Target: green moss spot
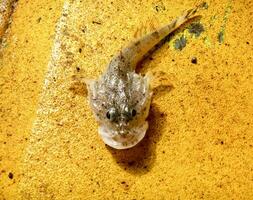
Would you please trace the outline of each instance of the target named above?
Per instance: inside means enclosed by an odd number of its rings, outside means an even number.
[[[178,50],[182,50],[186,45],[187,40],[186,39],[184,36],[179,37],[181,38],[175,40],[174,44],[174,48]]]
[[[199,37],[200,35],[204,30],[204,29],[203,25],[198,22],[196,23],[192,23],[189,27],[188,29],[189,33],[193,34],[195,37]]]

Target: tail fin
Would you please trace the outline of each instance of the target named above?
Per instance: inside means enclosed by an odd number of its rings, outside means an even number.
[[[195,16],[195,14],[201,6],[202,5],[200,5],[195,8],[185,11],[181,16],[176,19],[172,20],[173,21],[169,24],[157,30],[152,32],[130,44],[119,53],[114,59],[118,59],[120,57],[124,57],[124,59],[128,60],[132,69],[134,69],[135,68],[137,63],[142,59],[144,55],[158,43],[169,34],[178,28],[184,23],[190,19],[191,18]]]

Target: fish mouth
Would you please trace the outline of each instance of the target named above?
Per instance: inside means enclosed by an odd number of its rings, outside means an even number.
[[[145,120],[145,122],[139,126],[134,127],[127,131],[127,133],[126,133],[122,131],[116,131],[111,129],[107,127],[102,125],[100,126],[98,131],[101,137],[105,144],[106,144],[113,148],[118,149],[127,149],[132,147],[139,143],[144,137],[148,128],[148,124]]]

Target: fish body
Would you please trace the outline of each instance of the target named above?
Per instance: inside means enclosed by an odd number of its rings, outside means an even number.
[[[148,128],[148,123],[145,119],[148,117],[152,94],[149,84],[150,80],[148,75],[143,77],[135,72],[136,65],[143,59],[143,56],[164,38],[193,16],[198,8],[185,11],[183,15],[174,20],[169,24],[157,30],[152,32],[141,38],[131,43],[120,51],[110,62],[104,74],[97,80],[92,80],[86,81],[89,93],[89,102],[99,126],[98,132],[106,144],[116,149],[125,149],[133,147],[143,139]]]

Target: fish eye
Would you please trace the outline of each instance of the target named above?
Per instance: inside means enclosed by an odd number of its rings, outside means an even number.
[[[128,119],[131,119],[136,116],[137,112],[135,109],[133,109],[129,110],[126,114],[128,117]]]
[[[137,112],[135,109],[127,107],[126,106],[124,110],[124,114],[126,118],[126,119],[130,120],[134,117],[136,116]]]
[[[137,113],[135,109],[132,109],[131,114],[132,117],[136,116]]]
[[[106,115],[107,119],[111,120],[109,121],[114,121],[116,118],[117,112],[115,108],[111,108],[107,111]]]

